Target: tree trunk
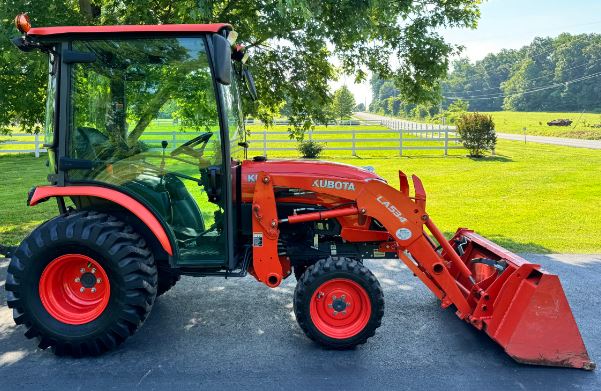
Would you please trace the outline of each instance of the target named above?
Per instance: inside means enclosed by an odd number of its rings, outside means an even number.
[[[99,17],[101,13],[101,7],[94,4],[93,5],[91,0],[78,0],[80,11],[80,13],[90,18],[91,19],[95,19]]]
[[[157,92],[149,103],[146,109],[142,114],[137,124],[128,137],[128,144],[130,147],[136,144],[136,143],[148,125],[154,120],[162,106],[170,99],[173,88],[174,87],[170,86],[162,89]]]

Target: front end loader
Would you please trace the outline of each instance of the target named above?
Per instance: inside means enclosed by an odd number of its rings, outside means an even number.
[[[247,159],[248,145],[239,96],[257,96],[243,47],[234,44],[236,34],[229,25],[93,26],[33,28],[24,14],[15,20],[22,35],[12,42],[23,51],[39,50],[50,54],[46,132],[51,184],[33,188],[27,197],[30,207],[54,198],[58,208],[58,216],[37,227],[12,253],[5,289],[16,323],[25,326],[27,338],[37,338],[40,348],[52,348],[55,353],[77,356],[98,355],[117,347],[140,328],[157,298],[174,286],[182,275],[201,277],[243,277],[249,274],[271,289],[294,274],[297,280],[293,303],[299,327],[314,341],[329,348],[346,349],[366,342],[379,328],[384,311],[384,296],[378,280],[363,263],[363,259],[398,259],[433,292],[444,308],[452,307],[458,317],[492,337],[517,362],[592,370],[595,365],[589,357],[558,277],[462,227],[447,241],[426,210],[426,193],[419,178],[412,176],[413,196],[407,176],[399,170],[399,189],[393,187],[372,171],[341,164],[315,161],[269,160],[261,156]]]

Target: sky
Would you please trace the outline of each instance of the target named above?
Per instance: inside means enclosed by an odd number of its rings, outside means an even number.
[[[441,33],[449,43],[465,45],[463,55],[473,61],[480,60],[488,54],[497,52],[504,48],[516,49],[528,44],[537,36],[547,36],[554,37],[565,31],[574,34],[585,33],[601,33],[601,0],[488,0],[481,5],[481,17],[478,24],[478,28],[474,30],[464,29],[452,29],[442,30]],[[341,76],[340,80],[331,84],[334,89],[346,84],[355,96],[357,103],[363,102],[369,104],[371,100],[371,93],[369,81],[359,84],[353,84],[353,76]]]

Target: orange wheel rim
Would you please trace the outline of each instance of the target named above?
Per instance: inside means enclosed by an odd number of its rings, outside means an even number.
[[[40,298],[44,307],[52,317],[63,323],[75,325],[81,325],[92,321],[99,317],[106,308],[110,297],[110,285],[108,276],[103,267],[95,260],[87,256],[79,254],[66,254],[52,260],[45,268],[40,278],[39,289]]]
[[[345,339],[353,337],[360,333],[366,326],[371,316],[371,304],[367,291],[355,281],[348,279],[339,278],[330,280],[325,282],[316,289],[312,296],[310,304],[310,315],[313,323],[318,330],[325,335],[331,338],[338,339]]]

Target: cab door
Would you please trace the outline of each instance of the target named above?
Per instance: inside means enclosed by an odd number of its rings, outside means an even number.
[[[232,244],[228,240],[232,235],[228,226],[231,189],[223,178],[230,166],[224,127],[221,106],[222,92],[214,81],[206,37],[201,35],[186,37],[121,38],[76,40],[71,43],[73,52],[86,53],[86,63],[70,62],[71,82],[69,86],[69,135],[66,159],[70,159],[67,179],[70,183],[91,182],[118,188],[142,202],[161,220],[176,243],[174,263],[181,266],[226,267]]]
[[[242,162],[245,157],[245,150],[243,146],[246,139],[246,133],[239,91],[240,81],[239,63],[234,62],[232,65],[231,81],[229,85],[219,84],[222,101],[222,112],[227,138],[225,142],[227,150],[226,156],[229,155],[228,162],[229,166],[227,171],[229,174],[226,181],[229,191],[227,195],[227,207],[229,253],[228,268],[233,269],[239,266],[243,256],[243,249],[240,241],[241,197],[241,189],[240,185],[241,173],[241,166]]]

